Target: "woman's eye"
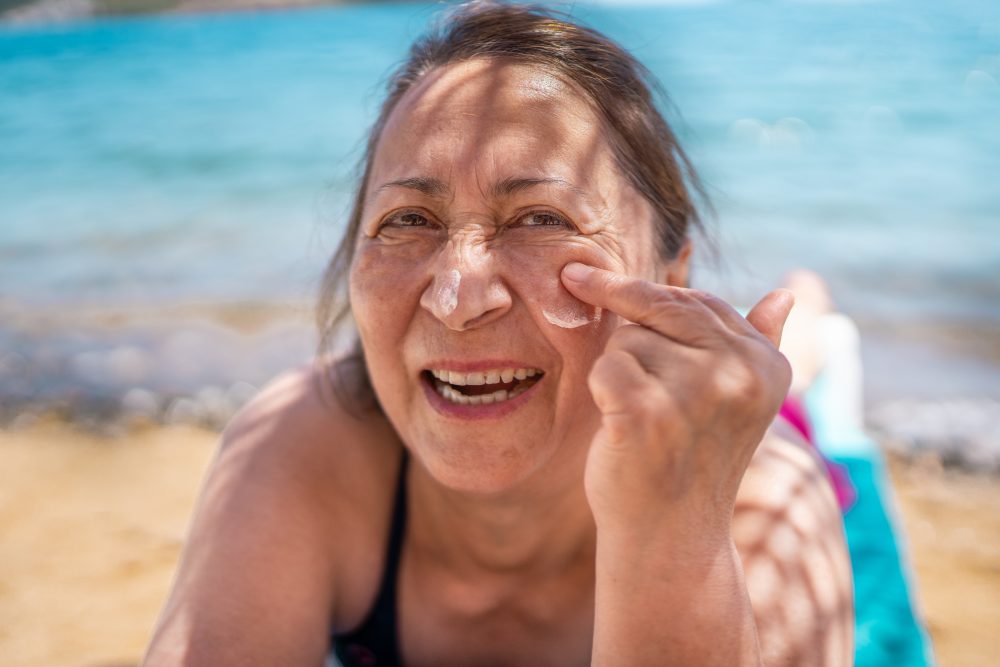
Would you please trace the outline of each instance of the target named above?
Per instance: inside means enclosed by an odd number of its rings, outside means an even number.
[[[516,224],[519,226],[532,227],[570,227],[569,223],[561,217],[552,213],[539,211],[529,213],[519,218]]]
[[[384,221],[383,226],[406,227],[423,227],[431,225],[428,218],[420,213],[413,211],[402,211],[391,215]]]

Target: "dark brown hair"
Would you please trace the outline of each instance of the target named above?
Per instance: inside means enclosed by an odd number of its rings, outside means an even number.
[[[667,99],[649,71],[618,44],[593,30],[573,22],[569,17],[541,6],[478,1],[460,5],[412,45],[408,58],[394,71],[387,84],[387,95],[370,132],[360,164],[360,176],[345,233],[326,270],[317,314],[321,351],[329,351],[350,312],[347,281],[361,221],[362,210],[377,143],[388,119],[402,97],[432,69],[477,58],[509,60],[545,69],[580,88],[603,119],[620,169],[635,189],[651,204],[656,216],[659,250],[664,259],[674,257],[683,245],[692,226],[701,226],[695,199],[708,203],[697,176],[655,103],[653,91]],[[362,361],[357,343],[353,360]]]

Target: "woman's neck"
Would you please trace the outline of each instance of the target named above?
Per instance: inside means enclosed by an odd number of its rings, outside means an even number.
[[[410,497],[408,527],[408,539],[412,548],[453,572],[478,577],[490,575],[548,576],[585,561],[592,563],[596,540],[596,530],[582,484],[586,451],[574,461],[550,461],[548,466],[512,489],[498,494],[482,495],[457,491],[442,486],[417,462],[410,466],[409,479]]]

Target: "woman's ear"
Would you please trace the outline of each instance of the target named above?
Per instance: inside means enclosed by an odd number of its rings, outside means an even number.
[[[681,287],[688,287],[689,277],[690,260],[693,248],[692,244],[690,240],[685,240],[682,246],[674,258],[663,263],[658,281],[663,284]]]

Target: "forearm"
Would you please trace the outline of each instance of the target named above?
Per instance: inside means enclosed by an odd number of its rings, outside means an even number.
[[[646,536],[639,540],[603,539],[599,531],[596,568],[595,628],[592,663],[593,667],[688,665],[760,665],[761,661],[754,618],[737,552],[729,536],[691,546],[666,536],[662,539]]]

